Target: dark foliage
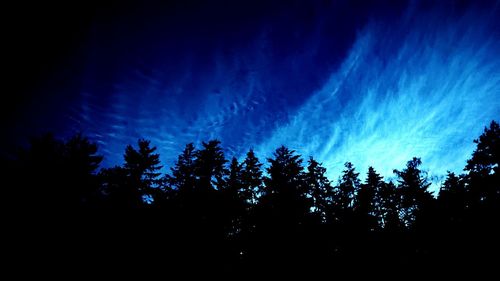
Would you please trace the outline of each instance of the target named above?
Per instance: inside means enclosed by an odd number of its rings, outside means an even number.
[[[277,148],[265,169],[251,149],[240,163],[235,157],[228,163],[218,140],[203,143],[200,149],[188,144],[169,173],[162,177],[159,156],[148,140],[139,140],[137,149],[131,146],[126,147],[123,166],[97,170],[102,159],[97,153],[97,146],[80,134],[64,142],[49,135],[32,139],[29,149],[21,150],[17,159],[5,161],[4,205],[11,214],[23,214],[10,229],[17,229],[29,233],[18,253],[57,251],[60,256],[92,255],[91,260],[74,266],[80,271],[91,270],[109,262],[142,268],[167,275],[182,271],[227,274],[293,273],[348,274],[352,277],[365,270],[376,275],[394,275],[405,272],[427,273],[431,267],[448,273],[467,268],[488,271],[498,260],[498,231],[500,219],[500,131],[498,123],[493,122],[475,142],[477,146],[462,175],[449,172],[436,197],[428,191],[430,184],[418,158],[412,158],[402,170],[394,170],[398,182],[387,182],[370,166],[365,180],[361,182],[353,164],[348,161],[336,187],[326,176],[326,169],[311,157],[305,168],[300,155],[284,146]],[[68,243],[59,242],[68,238]]]

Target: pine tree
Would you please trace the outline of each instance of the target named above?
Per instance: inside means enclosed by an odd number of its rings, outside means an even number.
[[[225,190],[226,190],[231,193],[231,196],[238,199],[242,184],[241,176],[242,176],[241,166],[238,162],[238,160],[234,157],[233,157],[230,163],[229,170],[229,172],[226,183],[227,183]]]
[[[402,225],[400,218],[400,196],[399,191],[392,181],[388,183],[383,182],[377,195],[377,211],[379,219],[379,223],[382,228],[387,232],[391,232],[396,231],[400,229]]]
[[[312,211],[324,222],[328,220],[328,216],[330,212],[330,208],[333,194],[333,188],[330,182],[326,176],[326,168],[323,167],[321,163],[317,162],[313,157],[310,157],[304,179],[307,186],[307,190],[309,190],[309,195],[312,200]]]
[[[244,161],[243,161],[241,169],[241,176],[242,184],[240,192],[243,199],[247,202],[248,206],[256,205],[257,199],[258,194],[262,192],[262,185],[263,183],[261,166],[262,166],[258,159],[255,155],[253,150],[249,150]]]
[[[373,230],[377,225],[378,219],[378,203],[376,199],[382,185],[384,184],[381,176],[377,173],[373,167],[369,167],[365,184],[361,184],[355,201],[354,208],[357,215],[364,227],[368,228]]]
[[[492,121],[489,128],[485,128],[483,134],[477,139],[473,141],[478,145],[472,155],[472,158],[468,160],[465,169],[468,173],[467,177],[469,182],[468,194],[469,200],[471,205],[483,206],[489,208],[496,208],[500,211],[500,180],[500,126],[497,122]]]
[[[243,219],[246,209],[246,204],[245,199],[241,195],[242,185],[242,177],[241,166],[235,157],[233,157],[229,167],[229,174],[226,181],[226,186],[222,191],[222,202],[224,211],[223,215],[227,216],[225,224],[226,228],[226,233],[229,237],[233,237],[241,233],[243,225]]]
[[[207,234],[223,239],[227,235],[227,231],[231,214],[228,213],[228,202],[225,197],[226,180],[229,172],[226,166],[227,161],[218,140],[213,140],[201,143],[203,147],[195,152],[194,168],[194,172],[196,179],[194,192],[188,197],[183,198],[183,204],[187,206],[186,210],[190,217],[206,230]]]
[[[96,174],[96,170],[104,157],[97,155],[97,145],[79,133],[68,140],[64,146],[64,162],[61,173],[61,177],[65,179],[65,184],[69,194],[68,198],[65,199],[68,203],[88,207],[97,204],[100,195],[99,184]]]
[[[412,226],[417,218],[417,214],[423,210],[432,200],[432,195],[428,190],[430,183],[428,182],[426,173],[419,169],[421,162],[420,158],[413,157],[413,159],[407,162],[406,168],[401,171],[395,169],[394,172],[398,178],[398,183],[401,194],[401,206],[402,218],[404,225],[408,227]]]
[[[203,142],[202,144],[203,148],[195,152],[196,159],[195,162],[195,173],[197,177],[197,188],[204,190],[219,190],[223,188],[225,184],[225,178],[229,172],[225,166],[227,161],[220,145],[220,141],[216,140],[212,140],[207,143]]]
[[[258,196],[263,192],[263,180],[261,167],[262,165],[254,154],[253,150],[249,150],[246,155],[246,156],[241,165],[241,184],[239,194],[243,204],[243,214],[241,218],[241,233],[239,237],[240,239],[240,254],[245,258],[248,252],[255,248],[255,246],[251,244],[251,238],[255,233],[256,225]]]
[[[344,165],[346,169],[343,172],[342,176],[336,189],[336,203],[341,210],[352,210],[354,203],[355,195],[358,190],[360,186],[359,173],[356,172],[354,167],[351,162],[346,162]]]
[[[163,167],[160,165],[159,154],[153,153],[156,151],[156,147],[150,147],[150,141],[142,139],[138,140],[138,150],[134,149],[131,145],[127,146],[124,156],[125,161],[124,168],[127,174],[129,184],[139,191],[142,196],[144,201],[147,203],[152,199],[152,194],[156,192],[155,188],[158,188],[159,182],[159,170]]]
[[[444,215],[446,220],[450,222],[454,223],[463,219],[464,212],[466,209],[466,197],[465,180],[463,175],[458,176],[451,172],[448,172],[447,177],[445,181],[442,185],[439,192],[438,201],[442,215]]]
[[[75,135],[66,142],[56,139],[51,133],[38,138],[32,138],[28,149],[20,151],[17,171],[23,175],[28,173],[29,177],[19,175],[17,181],[22,188],[18,188],[16,197],[18,197],[21,205],[26,207],[47,210],[71,209],[95,206],[100,196],[100,186],[95,172],[103,158],[97,154],[97,145],[80,134]]]
[[[185,147],[182,153],[178,157],[178,158],[174,165],[171,169],[171,176],[167,174],[166,179],[167,183],[180,194],[192,192],[195,188],[196,179],[195,172],[195,156],[197,153],[193,144],[194,143],[188,143]]]
[[[463,175],[458,176],[454,173],[448,171],[446,180],[445,180],[440,189],[438,199],[443,202],[460,201],[464,201],[465,191],[465,184]],[[443,203],[446,204],[448,203]]]
[[[279,219],[282,223],[289,224],[299,223],[309,211],[310,206],[304,191],[305,187],[303,179],[304,176],[303,171],[302,160],[299,155],[295,154],[295,150],[290,150],[283,145],[274,152],[274,158],[269,158],[270,167],[266,169],[270,177],[265,178],[265,189],[260,202],[271,211],[272,216]]]
[[[466,164],[465,170],[471,173],[479,174],[483,175],[498,174],[500,171],[500,126],[496,121],[492,121],[489,128],[485,128],[483,134],[479,138],[473,141],[478,145],[472,155],[471,159],[467,161],[467,166]]]

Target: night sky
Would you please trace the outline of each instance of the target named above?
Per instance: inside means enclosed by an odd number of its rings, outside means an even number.
[[[306,157],[313,155],[328,168],[331,179],[337,179],[345,161],[351,161],[363,175],[371,164],[386,178],[392,178],[392,169],[401,169],[412,156],[422,157],[423,169],[428,169],[438,182],[447,170],[460,172],[474,149],[473,139],[478,137],[492,119],[500,120],[500,2],[490,1],[225,1],[131,2],[119,1],[105,3],[77,1],[70,4],[19,4],[5,8],[4,31],[6,81],[2,93],[14,101],[3,102],[2,122],[6,135],[2,141],[3,147],[20,143],[30,135],[51,131],[62,138],[80,131],[98,143],[106,166],[122,164],[125,145],[136,143],[138,138],[149,138],[160,152],[163,164],[168,168],[187,143],[204,141],[216,138],[222,141],[227,157],[241,157],[251,147],[263,161],[282,143]]]

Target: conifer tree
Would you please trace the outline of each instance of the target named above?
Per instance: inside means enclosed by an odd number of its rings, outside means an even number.
[[[241,169],[241,176],[242,184],[240,192],[243,199],[247,202],[249,207],[257,203],[258,194],[262,193],[262,187],[263,183],[262,172],[261,168],[262,164],[256,156],[253,150],[249,150],[242,164]]]
[[[159,154],[155,153],[157,147],[150,147],[150,141],[142,139],[138,140],[138,151],[130,145],[127,146],[124,156],[125,163],[123,168],[126,172],[128,180],[128,184],[133,188],[137,189],[142,196],[144,201],[147,203],[151,203],[153,193],[155,193],[159,185],[159,177],[160,173],[159,171],[162,167],[160,164]]]
[[[195,170],[195,159],[196,151],[193,143],[188,143],[185,147],[182,153],[179,155],[177,160],[174,165],[171,169],[171,175],[167,175],[166,178],[167,183],[180,194],[192,192],[194,190],[196,181]]]
[[[313,157],[310,157],[304,179],[306,184],[309,191],[309,195],[312,200],[312,211],[317,215],[318,215],[321,221],[325,222],[328,218],[332,201],[333,192],[333,188],[330,182],[326,176],[326,168],[323,167],[321,163],[317,162]]]
[[[383,182],[377,195],[377,211],[379,219],[379,225],[387,232],[391,232],[399,230],[403,226],[400,217],[400,213],[401,197],[397,188],[395,184],[392,181],[388,183]]]
[[[500,181],[500,126],[497,122],[492,121],[489,127],[485,128],[483,133],[479,138],[474,140],[477,145],[471,157],[467,162],[465,169],[468,172],[467,177],[469,183],[468,192],[469,201],[472,206],[486,206],[495,207],[500,212]]]
[[[364,228],[373,229],[377,226],[378,218],[377,208],[378,208],[377,196],[380,191],[380,189],[383,184],[382,177],[377,173],[373,167],[369,167],[365,184],[361,184],[355,202],[354,209],[358,217]]]
[[[349,162],[344,163],[345,169],[343,172],[342,176],[336,189],[336,203],[341,210],[352,210],[354,203],[355,195],[359,189],[360,186],[359,173],[356,172],[354,166]]]
[[[296,151],[288,149],[284,146],[280,146],[274,153],[274,157],[268,159],[270,166],[267,170],[269,177],[265,177],[265,188],[264,193],[261,199],[261,203],[269,209],[275,218],[280,218],[281,222],[294,224],[300,222],[309,211],[309,203],[304,192],[306,187],[303,180],[304,176],[301,156],[294,153]]]
[[[422,211],[432,200],[432,196],[428,189],[431,184],[427,178],[427,174],[419,169],[421,162],[420,158],[413,157],[413,159],[407,162],[406,168],[401,171],[395,169],[394,172],[398,178],[398,184],[401,196],[401,207],[402,221],[406,227],[411,227],[417,218],[418,213]]]
[[[195,174],[197,178],[197,188],[207,191],[208,190],[219,190],[223,188],[225,184],[225,178],[229,172],[225,166],[227,161],[220,145],[220,141],[216,140],[210,140],[212,141],[202,143],[202,149],[196,151],[195,156]]]

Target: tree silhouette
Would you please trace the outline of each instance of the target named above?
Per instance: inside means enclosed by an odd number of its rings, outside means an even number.
[[[308,162],[307,170],[304,176],[305,183],[310,193],[309,194],[312,200],[312,212],[317,215],[321,222],[325,222],[332,219],[330,218],[333,193],[333,188],[330,182],[326,176],[326,169],[318,162],[311,156]]]
[[[102,156],[97,155],[97,145],[91,142],[80,134],[75,135],[66,142],[55,139],[53,135],[49,134],[31,140],[29,149],[21,151],[18,162],[18,171],[31,176],[27,177],[19,177],[20,185],[24,187],[20,196],[21,204],[27,204],[26,206],[46,210],[51,209],[55,210],[60,208],[71,209],[95,206],[100,197],[99,190],[99,183],[95,172],[102,160]]]
[[[341,178],[339,180],[338,184],[335,188],[335,195],[333,201],[336,220],[342,223],[351,223],[353,215],[353,209],[355,196],[360,186],[359,173],[355,172],[355,169],[351,162],[347,162],[343,165],[345,166],[345,170],[343,170]]]
[[[138,150],[135,149],[130,145],[126,147],[124,158],[125,161],[124,168],[127,174],[129,184],[134,188],[138,190],[145,202],[149,202],[152,198],[153,193],[155,193],[155,188],[158,188],[160,175],[159,170],[163,167],[160,165],[159,154],[153,153],[156,151],[156,147],[150,147],[150,141],[142,139],[138,140]]]
[[[396,187],[392,182],[386,183],[384,182],[380,187],[380,189],[377,195],[377,208],[378,216],[380,221],[380,225],[388,232],[396,231],[400,229],[402,225],[399,214],[399,207],[401,204],[401,198],[399,192]]]
[[[445,181],[442,185],[440,189],[438,199],[439,205],[444,212],[447,217],[446,219],[450,222],[456,222],[463,219],[464,212],[466,209],[466,189],[464,176],[456,176],[455,173],[448,172],[447,177]]]
[[[380,209],[379,202],[376,202],[378,195],[383,184],[382,177],[377,173],[373,167],[369,167],[365,184],[361,184],[354,204],[354,210],[364,228],[367,229],[374,230],[378,225],[378,217],[380,214]]]
[[[479,138],[474,140],[477,145],[476,149],[473,153],[471,159],[467,161],[467,164],[464,170],[474,173],[485,175],[493,174],[498,174],[500,170],[499,164],[500,160],[500,126],[496,121],[492,121],[489,128],[485,128],[483,134]]]
[[[497,122],[492,121],[489,128],[485,128],[483,133],[479,138],[474,140],[477,146],[470,160],[468,160],[465,169],[468,173],[470,203],[473,205],[490,205],[490,207],[496,207],[497,211],[499,210],[500,200],[500,127]]]
[[[431,184],[428,182],[426,174],[419,169],[421,162],[420,158],[413,157],[413,159],[407,162],[406,168],[401,171],[395,169],[394,172],[398,178],[399,189],[401,193],[401,216],[403,224],[407,227],[411,227],[415,221],[418,214],[432,199],[432,196],[428,189]]]
[[[303,181],[304,176],[301,156],[296,154],[294,150],[290,150],[283,145],[274,152],[274,158],[269,158],[270,167],[267,170],[269,177],[264,178],[265,184],[265,189],[261,199],[261,203],[269,208],[273,216],[281,222],[295,224],[302,220],[305,214],[309,213],[309,201],[306,197],[306,187]]]
[[[103,157],[97,154],[97,145],[91,142],[80,134],[76,134],[65,143],[63,149],[63,159],[62,166],[60,171],[64,186],[62,191],[63,197],[60,201],[70,203],[69,207],[75,206],[86,207],[94,206],[99,199],[99,183],[95,173]]]
[[[265,170],[251,149],[241,163],[235,157],[228,163],[218,140],[204,142],[198,151],[193,144],[187,144],[168,175],[161,177],[159,156],[148,140],[139,140],[137,148],[126,146],[123,165],[98,170],[101,161],[96,144],[79,134],[65,141],[57,139],[50,134],[31,139],[30,147],[21,150],[17,159],[8,163],[5,189],[14,191],[3,200],[14,214],[28,213],[19,223],[33,226],[38,230],[68,234],[69,226],[86,238],[77,240],[85,246],[70,251],[80,252],[87,247],[97,253],[102,249],[112,249],[110,256],[119,258],[120,253],[138,251],[141,257],[153,262],[160,252],[160,262],[171,270],[213,268],[234,273],[269,271],[282,272],[291,268],[309,273],[330,268],[336,272],[352,274],[353,270],[376,272],[381,269],[393,271],[424,270],[428,264],[438,264],[443,271],[453,271],[459,268],[480,268],[484,270],[496,267],[494,256],[499,250],[498,235],[500,212],[499,156],[500,128],[494,120],[475,141],[477,145],[461,176],[449,171],[436,199],[429,191],[430,183],[418,157],[408,161],[404,170],[394,170],[398,183],[388,182],[370,166],[363,184],[353,165],[347,161],[337,186],[333,187],[322,164],[310,157],[305,170],[300,155],[284,146],[277,148]],[[114,243],[117,237],[125,238],[126,244]],[[62,214],[68,215],[68,220],[61,220]]]
[[[344,165],[346,169],[344,170],[337,189],[337,197],[338,199],[336,203],[344,210],[352,208],[354,203],[355,195],[358,190],[360,186],[359,173],[356,173],[354,167],[351,162],[346,162]]]
[[[212,141],[202,143],[203,148],[195,152],[196,159],[195,162],[195,173],[197,177],[197,188],[204,190],[210,190],[215,189],[219,190],[223,188],[225,183],[225,178],[228,173],[228,171],[225,165],[227,161],[224,156],[222,149],[220,146],[220,141],[216,140],[210,140]]]
[[[249,150],[242,164],[241,171],[241,178],[242,184],[240,192],[242,197],[248,204],[248,206],[254,206],[257,202],[257,197],[262,191],[263,180],[261,167],[262,165],[259,160],[255,155],[253,150]]]
[[[500,234],[500,228],[498,223],[500,215],[500,126],[496,121],[492,121],[479,138],[474,140],[476,147],[464,170],[468,173],[458,179],[458,184],[453,177],[447,182],[450,190],[445,186],[442,199],[452,198],[453,204],[445,209],[445,226],[442,232],[446,235],[453,231],[455,239],[450,242],[443,240],[443,244],[449,246],[444,250],[450,250],[450,266],[473,266],[487,270],[495,268],[496,262],[489,258],[500,250],[500,244],[498,238]],[[460,211],[462,187],[465,184],[465,208]],[[476,259],[462,259],[466,256],[474,256]]]
[[[150,141],[141,139],[138,142],[138,150],[130,145],[127,146],[124,155],[125,162],[123,166],[116,166],[112,168],[102,169],[100,173],[104,192],[107,196],[110,205],[123,209],[138,208],[144,207],[148,204],[152,203],[154,196],[159,198],[160,176],[159,170],[163,167],[160,165],[159,154],[154,153],[157,147],[150,147]]]
[[[242,188],[242,169],[240,164],[236,158],[237,157],[233,157],[230,163],[229,169],[229,173],[226,182],[227,185],[225,189],[226,190],[233,194],[231,195],[236,198],[240,196],[240,191]]]
[[[241,232],[239,236],[239,254],[240,258],[247,259],[250,251],[255,249],[257,247],[251,243],[257,240],[254,235],[258,217],[256,210],[259,194],[262,194],[263,190],[263,179],[261,167],[263,163],[260,163],[253,150],[249,150],[240,166],[240,174],[241,178],[239,193],[240,199],[242,200],[244,211],[241,217]]]
[[[243,226],[243,218],[246,211],[246,198],[243,197],[241,191],[243,189],[242,174],[242,169],[236,158],[233,156],[229,169],[229,174],[226,183],[226,187],[222,191],[223,200],[222,203],[225,204],[224,209],[224,214],[226,214],[227,218],[226,226],[227,228],[226,232],[228,236],[235,236],[241,233]]]
[[[273,154],[273,158],[268,158],[269,166],[266,170],[268,175],[264,180],[265,185],[257,207],[255,211],[256,217],[256,227],[255,240],[252,248],[254,255],[261,266],[265,265],[268,270],[279,270],[291,265],[299,260],[302,252],[298,247],[290,247],[291,243],[298,246],[305,244],[298,241],[304,241],[302,231],[310,210],[310,201],[307,195],[301,157],[291,150],[281,145]]]
[[[175,189],[177,193],[181,196],[191,193],[195,188],[196,179],[195,172],[195,159],[196,151],[193,143],[188,143],[185,147],[181,155],[179,155],[177,160],[174,165],[171,169],[171,175],[166,176],[168,184]]]

